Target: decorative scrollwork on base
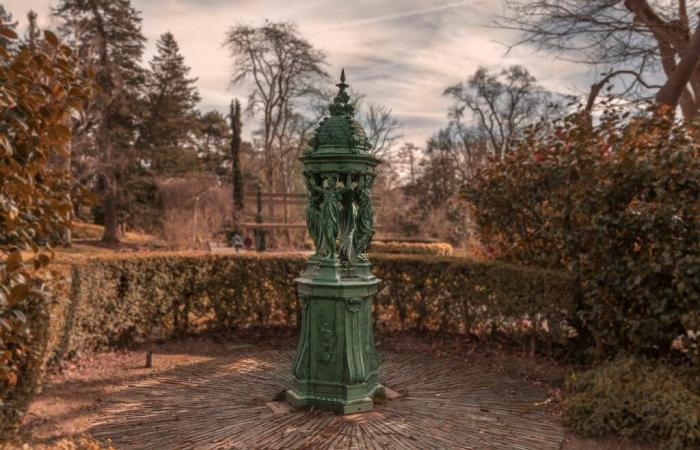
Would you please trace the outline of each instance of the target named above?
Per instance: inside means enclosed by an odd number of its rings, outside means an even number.
[[[324,363],[331,363],[334,359],[334,342],[335,336],[333,324],[330,321],[322,320],[319,325],[320,347],[321,348],[320,355],[320,360]]]
[[[349,312],[354,313],[356,313],[360,311],[362,304],[362,299],[360,298],[350,298],[346,300],[346,308]]]

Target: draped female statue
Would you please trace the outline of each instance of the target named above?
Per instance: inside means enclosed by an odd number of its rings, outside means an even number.
[[[369,173],[362,173],[359,177],[357,189],[355,191],[355,202],[357,205],[357,215],[355,225],[354,254],[361,259],[366,259],[366,251],[371,241],[373,232],[373,212],[370,198],[371,190],[374,179],[374,175]]]
[[[348,173],[345,180],[342,198],[342,208],[340,226],[339,251],[341,259],[348,262],[352,257],[354,253],[354,243],[355,223],[357,212],[357,208],[354,202],[354,194],[352,184],[352,175]]]
[[[321,249],[321,239],[322,235],[321,224],[321,205],[323,198],[322,194],[318,192],[317,185],[313,174],[305,173],[305,179],[306,185],[309,192],[309,198],[306,213],[306,220],[309,234],[314,244],[315,252],[314,256],[318,256]]]
[[[309,186],[312,190],[321,196],[319,228],[320,229],[319,246],[320,254],[326,259],[336,259],[336,240],[338,235],[342,205],[342,198],[347,188],[338,189],[337,185],[338,179],[338,174],[330,174],[325,177],[325,182],[323,186],[319,186],[315,183],[310,183]]]

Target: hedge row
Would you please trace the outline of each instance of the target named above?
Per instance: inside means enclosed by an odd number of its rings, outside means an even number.
[[[297,302],[293,280],[302,270],[305,259],[299,255],[216,255],[200,253],[169,253],[93,258],[71,266],[72,285],[70,298],[53,315],[51,336],[54,359],[81,353],[127,345],[142,341],[193,332],[234,329],[240,327],[288,324],[295,325],[297,321]],[[389,328],[419,328],[471,334],[483,339],[504,338],[529,347],[537,341],[550,345],[565,344],[573,332],[568,319],[573,316],[576,289],[574,281],[564,273],[523,268],[499,263],[476,262],[460,258],[395,255],[376,255],[371,258],[377,275],[383,280],[381,290],[376,299],[375,316],[378,326]]]
[[[453,253],[453,248],[449,243],[439,242],[392,242],[372,242],[370,250],[371,253],[407,254],[421,254],[443,256],[451,256]]]

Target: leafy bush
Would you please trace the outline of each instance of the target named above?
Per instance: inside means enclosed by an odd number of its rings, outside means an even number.
[[[586,347],[599,356],[624,351],[652,356],[668,355],[680,351],[700,362],[696,339],[700,330],[700,173],[700,150],[695,129],[674,125],[659,117],[629,119],[609,111],[594,129],[574,116],[549,130],[536,130],[527,135],[508,157],[485,168],[466,194],[476,207],[476,216],[483,238],[504,259],[524,264],[569,269],[578,277],[583,295],[579,310],[579,332],[591,338]]]
[[[72,293],[62,312],[55,311],[50,333],[55,344],[56,358],[184,333],[252,326],[296,324],[298,311],[294,280],[304,267],[305,258],[299,255],[216,255],[205,253],[153,253],[92,258],[72,266]],[[377,275],[382,279],[382,288],[376,299],[375,316],[380,326],[391,328],[420,328],[472,334],[484,339],[505,339],[528,348],[538,341],[549,346],[566,343],[571,330],[567,320],[573,312],[575,285],[570,277],[563,273],[522,268],[500,263],[485,263],[456,258],[397,255],[376,255],[371,258]]]
[[[579,375],[571,377],[568,384],[570,395],[563,404],[565,423],[578,433],[588,436],[601,436],[614,433],[630,437],[645,437],[660,438],[665,443],[664,448],[673,449],[697,448],[700,444],[700,396],[688,381],[675,370],[663,365],[653,365],[641,359],[626,356]]]
[[[87,83],[77,75],[71,49],[60,44],[55,36],[48,32],[35,50],[15,46],[17,37],[13,30],[0,25],[0,84],[0,130],[0,231],[0,439],[7,436],[15,429],[39,383],[44,368],[47,344],[48,307],[51,301],[49,275],[45,269],[52,257],[51,249],[38,247],[37,242],[46,242],[67,226],[67,219],[72,207],[68,196],[71,184],[67,172],[58,168],[56,162],[65,156],[65,146],[70,142],[71,130],[64,124],[69,123],[72,112],[80,111],[87,92]]]
[[[387,253],[410,254],[420,254],[444,256],[451,256],[453,252],[453,248],[450,244],[441,242],[422,243],[416,242],[398,242],[388,241],[386,242],[372,242],[371,246],[369,250],[372,253]]]

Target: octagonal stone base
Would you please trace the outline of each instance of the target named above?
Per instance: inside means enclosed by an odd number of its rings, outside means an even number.
[[[352,414],[370,411],[374,408],[374,404],[373,397],[384,389],[380,384],[376,383],[371,387],[371,392],[362,398],[357,395],[348,395],[344,397],[331,397],[316,393],[306,394],[300,394],[294,389],[287,390],[286,399],[289,404],[298,409],[308,407],[312,407],[325,410],[329,410],[339,414]],[[353,400],[348,398],[358,397]]]
[[[358,276],[354,267],[345,267],[342,271],[338,262],[312,259],[301,277],[296,280],[302,309],[301,330],[297,353],[292,369],[293,387],[286,394],[288,402],[295,407],[311,407],[334,411],[341,414],[347,414],[373,410],[372,397],[383,388],[378,383],[378,362],[374,342],[372,326],[372,302],[381,281],[372,276]]]

